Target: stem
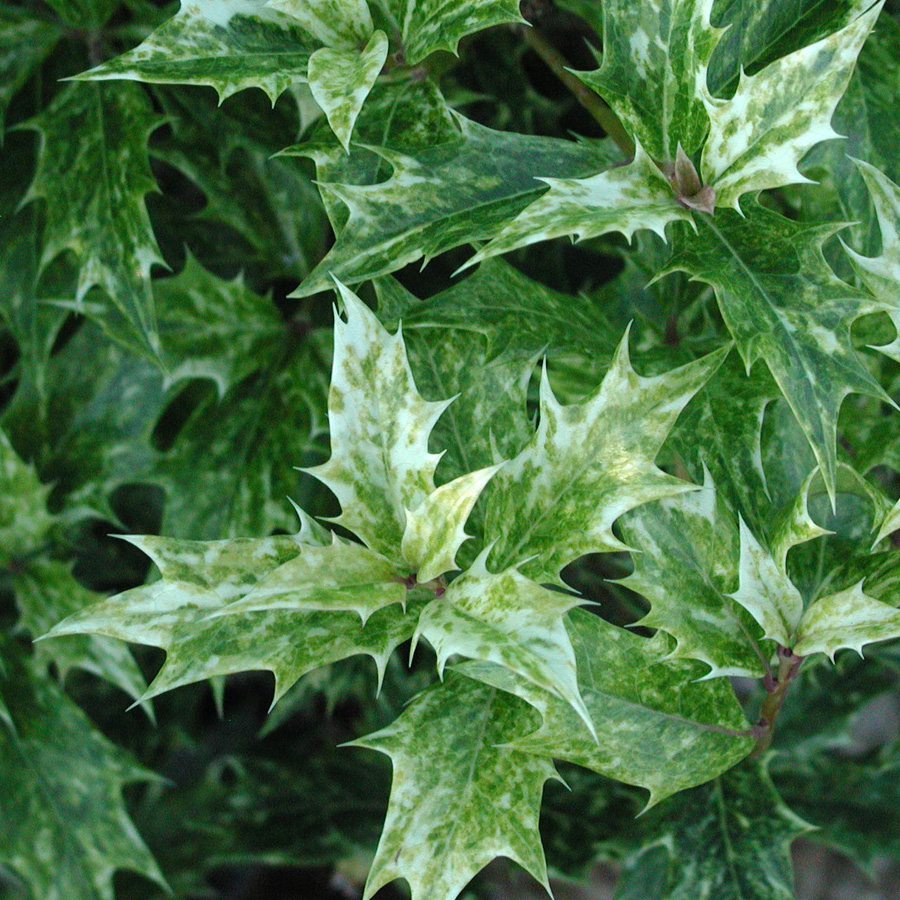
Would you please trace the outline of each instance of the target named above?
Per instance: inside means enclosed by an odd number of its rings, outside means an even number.
[[[760,757],[770,746],[773,738],[775,721],[782,705],[789,686],[799,670],[803,657],[795,655],[790,648],[779,646],[778,651],[779,666],[776,674],[767,674],[762,681],[767,691],[767,696],[762,706],[759,720],[757,726],[760,730],[755,747],[750,756],[755,759]]]
[[[525,40],[551,70],[573,94],[577,100],[600,125],[606,133],[620,148],[626,156],[633,157],[635,152],[634,143],[619,120],[610,108],[602,99],[567,68],[568,62],[559,51],[551,44],[540,30],[533,26],[523,26]]]

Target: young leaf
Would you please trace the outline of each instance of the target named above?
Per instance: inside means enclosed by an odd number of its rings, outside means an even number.
[[[822,243],[836,227],[795,223],[754,203],[746,203],[743,216],[729,210],[720,210],[715,217],[696,216],[698,233],[678,232],[672,258],[664,271],[682,270],[714,287],[720,310],[748,370],[758,360],[763,358],[801,426],[821,466],[828,490],[833,492],[836,474],[836,424],[841,401],[848,393],[857,392],[884,398],[883,392],[856,355],[850,340],[850,327],[856,318],[874,307],[867,294],[840,281],[829,268],[821,252]]]
[[[522,699],[451,672],[445,682],[421,694],[392,725],[352,744],[385,753],[392,759],[394,774],[386,822],[367,881],[364,897],[368,900],[384,885],[399,877],[407,880],[414,900],[454,900],[475,874],[496,857],[505,856],[517,862],[549,890],[545,862],[537,825],[543,783],[556,776],[552,761],[511,749],[508,742],[537,718]]]
[[[511,569],[495,575],[483,568],[483,554],[468,571],[453,581],[445,594],[432,601],[421,614],[415,637],[425,637],[434,648],[437,655],[438,671],[442,672],[447,659],[455,654],[501,666],[571,705],[593,734],[591,719],[579,692],[575,655],[565,624],[565,614],[581,602],[578,598],[545,589]]]
[[[500,230],[490,243],[469,260],[467,265],[540,241],[567,235],[577,241],[615,231],[620,232],[630,240],[636,229],[651,229],[665,239],[665,227],[669,222],[691,219],[690,212],[676,201],[671,184],[638,143],[635,158],[628,165],[611,168],[586,178],[539,178],[550,186],[550,190],[534,201]]]
[[[361,54],[355,48],[343,49],[324,47],[314,52],[309,61],[308,81],[313,96],[324,112],[332,129],[348,153],[354,124],[367,97],[387,58],[388,52],[388,39],[382,31],[375,31]]]
[[[290,85],[306,81],[310,56],[323,45],[293,17],[248,0],[217,0],[216,4],[197,0],[181,0],[180,10],[134,49],[78,76],[82,80],[110,80],[123,79],[153,83],[206,85],[214,87],[221,100],[242,89],[256,87],[262,89],[273,103]]]
[[[719,495],[707,471],[702,490],[638,507],[621,519],[622,537],[639,552],[634,554],[635,573],[619,582],[650,599],[652,609],[638,624],[664,630],[677,641],[672,658],[695,659],[710,665],[708,677],[730,675],[760,677],[765,673],[764,656],[759,647],[757,627],[745,610],[728,595],[737,588],[740,541],[736,520]]]
[[[699,149],[708,129],[708,116],[696,89],[719,38],[720,30],[712,27],[710,20],[713,0],[656,0],[636,4],[625,0],[607,0],[603,5],[603,51],[600,68],[595,71],[578,73],[580,78],[608,101],[630,134],[635,136],[652,158],[674,161],[679,143],[689,155]]]
[[[94,729],[86,715],[48,679],[39,677],[9,646],[4,651],[6,678],[0,676],[0,774],[5,788],[0,792],[0,821],[4,822],[0,858],[30,884],[36,896],[51,900],[114,900],[113,875],[117,869],[128,869],[166,886],[160,871],[126,813],[121,794],[124,785],[153,777]]]
[[[625,549],[611,531],[615,519],[632,508],[652,500],[691,490],[695,487],[660,471],[653,461],[680,411],[722,362],[727,349],[656,377],[640,377],[630,365],[627,332],[620,344],[608,373],[592,396],[580,404],[563,407],[557,402],[544,372],[540,394],[539,427],[521,453],[498,472],[488,490],[485,540],[494,544],[490,559],[501,570],[514,565],[534,581],[559,583],[560,569],[583,553]]]
[[[573,762],[605,776],[650,790],[649,806],[676,792],[711,779],[743,759],[753,748],[747,725],[730,685],[724,680],[697,681],[702,674],[697,664],[665,658],[672,643],[662,634],[651,640],[635,636],[583,610],[572,610],[566,622],[576,656],[580,692],[596,730],[596,738],[572,706],[511,673],[508,669],[481,663],[462,663],[458,671],[524,698],[542,714],[542,727],[512,742],[512,746],[538,755]]]
[[[331,287],[331,275],[350,285],[374,276],[387,274],[423,257],[427,260],[448,249],[490,237],[544,189],[534,174],[545,171],[571,177],[585,176],[609,164],[613,151],[607,143],[582,143],[494,131],[455,114],[456,135],[436,145],[419,122],[405,120],[418,109],[425,122],[434,117],[433,100],[421,100],[405,111],[396,128],[407,127],[409,144],[402,150],[392,148],[390,135],[381,146],[369,143],[360,151],[368,161],[374,153],[382,164],[363,183],[340,183],[320,177],[320,184],[330,216],[336,200],[350,213],[345,223],[336,223],[337,237],[334,246],[293,295],[303,297]],[[286,152],[301,155],[319,155],[317,149],[300,145]],[[386,181],[376,180],[386,162],[393,171]],[[397,89],[395,103],[404,98]]]
[[[90,288],[99,285],[128,324],[120,337],[158,358],[160,347],[149,275],[152,265],[162,262],[144,203],[144,195],[156,188],[147,159],[147,136],[160,124],[143,91],[135,86],[73,84],[62,90],[44,110],[24,125],[41,133],[41,147],[36,174],[26,200],[44,199],[47,208],[42,266],[67,249],[73,251],[79,263],[76,301],[80,306]],[[72,133],[80,134],[80,141],[71,140]]]
[[[859,0],[860,15],[848,25],[829,36],[772,63],[755,75],[742,75],[734,95],[729,100],[715,97],[699,83],[710,120],[710,132],[703,149],[701,164],[702,182],[715,188],[717,206],[731,207],[740,212],[739,198],[745,193],[807,181],[797,167],[804,154],[817,143],[838,136],[830,124],[833,113],[848,84],[857,56],[883,5],[882,0],[869,7],[869,0]]]

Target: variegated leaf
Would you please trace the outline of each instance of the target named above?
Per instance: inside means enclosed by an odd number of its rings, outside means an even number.
[[[332,129],[348,153],[354,124],[367,97],[387,58],[388,50],[388,39],[383,32],[376,30],[361,53],[354,48],[349,49],[324,47],[314,52],[309,61],[308,80],[312,95],[324,112]]]
[[[630,240],[636,229],[651,229],[665,239],[665,226],[670,222],[681,220],[691,221],[690,211],[677,202],[671,184],[638,143],[634,160],[626,166],[614,167],[586,178],[539,178],[551,188],[501,229],[489,244],[468,261],[467,265],[540,241],[562,236],[573,236],[574,240],[581,240],[611,232],[620,232]]]
[[[320,170],[319,185],[337,234],[334,246],[293,295],[306,296],[331,287],[332,275],[351,285],[368,278],[393,272],[418,259],[429,259],[456,246],[490,238],[546,188],[534,176],[542,172],[580,178],[608,165],[615,152],[608,142],[583,143],[494,131],[455,114],[443,126],[452,132],[439,143],[425,130],[450,115],[439,96],[418,97],[413,90],[395,87],[374,104],[382,121],[365,125],[371,131],[376,125],[384,134],[379,145],[368,141],[365,148],[354,149],[344,167],[345,184],[334,181],[341,169],[335,170],[330,154],[315,145],[299,145],[284,152],[315,157]],[[393,121],[393,107],[401,105],[403,114]]]
[[[117,870],[132,870],[165,887],[164,878],[126,811],[121,792],[126,784],[153,779],[153,775],[95,729],[86,715],[50,679],[40,677],[29,663],[19,658],[14,648],[4,648],[0,677],[0,812],[3,839],[0,843],[0,863],[9,866],[29,884],[34,896],[46,900],[114,900],[113,876]]]
[[[739,588],[730,596],[748,611],[763,629],[764,637],[786,647],[791,647],[796,629],[803,614],[803,599],[783,568],[778,565],[768,548],[763,547],[741,519],[740,526],[740,553]]]
[[[273,10],[284,13],[299,22],[305,30],[328,47],[343,48],[354,48],[365,44],[374,31],[374,24],[366,0],[267,0],[264,5],[267,10]]]
[[[672,658],[697,659],[711,667],[707,677],[734,675],[761,677],[765,672],[765,662],[772,654],[760,650],[758,628],[747,612],[728,595],[737,588],[740,547],[737,521],[718,494],[710,475],[706,471],[703,490],[643,505],[621,518],[622,537],[638,551],[633,557],[635,569],[634,574],[619,582],[650,599],[652,609],[638,624],[663,630],[676,640]]]
[[[634,135],[652,157],[659,160],[674,160],[679,143],[689,155],[699,149],[710,123],[697,89],[721,33],[709,23],[714,0],[654,0],[637,3],[626,0],[606,0],[603,4],[603,51],[600,68],[594,71],[578,73],[582,80],[606,99],[630,134]]]
[[[900,636],[900,612],[894,607],[868,596],[863,589],[861,581],[849,589],[817,599],[806,611],[799,624],[793,649],[797,655],[804,656],[816,653],[824,653],[833,660],[836,652],[842,648],[851,648],[861,653],[863,645]]]
[[[415,387],[401,331],[391,336],[368,309],[350,290],[339,284],[339,290],[347,315],[346,323],[335,315],[335,349],[328,412],[332,451],[329,461],[308,471],[335,492],[343,511],[336,521],[356,534],[372,549],[398,561],[406,522],[404,510],[414,510],[435,489],[433,475],[440,455],[428,452],[428,438],[435,423],[449,402],[426,402]]]
[[[270,8],[260,0],[181,0],[180,10],[134,49],[78,76],[84,80],[124,79],[154,83],[207,85],[215,88],[221,100],[244,88],[259,87],[273,101],[291,85],[306,81],[310,56],[323,44],[294,17]]]
[[[5,6],[0,12],[0,145],[2,145],[5,115],[12,99],[52,50],[61,36],[61,31],[54,25],[41,18],[36,18],[20,9]]]
[[[41,548],[54,521],[53,517],[47,512],[46,505],[52,486],[42,484],[33,468],[25,463],[16,453],[9,439],[4,432],[0,430],[0,558],[5,566],[9,565],[13,557],[22,554],[29,554]]]
[[[715,777],[736,764],[750,752],[753,744],[743,714],[728,681],[724,679],[698,681],[702,667],[689,661],[666,659],[672,642],[661,634],[648,641],[583,610],[569,612],[567,626],[575,649],[580,690],[597,735],[595,739],[573,707],[498,666],[464,662],[458,668],[461,672],[524,698],[542,714],[542,727],[511,743],[518,749],[578,764],[611,778],[648,789],[650,806],[672,794]]]
[[[460,39],[466,35],[497,25],[524,21],[519,12],[519,0],[471,0],[463,4],[450,0],[388,0],[388,5],[400,26],[404,57],[409,64],[416,64],[435,51],[442,50],[456,53]]]
[[[857,317],[876,308],[869,295],[837,279],[822,256],[821,245],[836,227],[796,223],[754,203],[745,203],[743,215],[723,209],[714,216],[696,216],[697,234],[682,229],[674,243],[674,253],[665,271],[682,270],[714,287],[722,315],[748,369],[758,360],[763,358],[807,437],[832,492],[836,474],[836,426],[839,407],[846,394],[856,392],[886,397],[855,353],[850,338],[850,327]]]
[[[880,524],[878,533],[873,543],[873,547],[889,536],[900,528],[900,499],[896,504],[891,508],[883,518]]]
[[[856,160],[856,165],[863,178],[876,213],[881,239],[881,255],[873,258],[866,257],[849,248],[845,248],[853,261],[854,267],[865,285],[879,301],[883,310],[889,315],[898,333],[892,342],[878,347],[879,351],[900,363],[900,297],[898,297],[897,284],[900,279],[900,188],[882,172],[864,161]]]
[[[537,716],[522,699],[451,672],[446,681],[421,694],[392,725],[353,744],[386,753],[392,760],[394,772],[390,801],[384,829],[368,876],[364,897],[369,900],[381,887],[399,877],[407,880],[414,900],[454,900],[473,876],[498,855],[513,859],[548,889],[547,871],[537,825],[544,782],[557,774],[550,760],[509,748],[509,742],[536,724]]]
[[[534,581],[559,583],[560,569],[584,553],[626,549],[611,531],[616,518],[645,502],[691,490],[695,487],[660,471],[653,461],[681,410],[722,362],[726,349],[657,377],[642,378],[630,365],[627,332],[602,383],[584,403],[563,407],[557,402],[544,372],[540,392],[540,416],[538,428],[525,448],[496,474],[487,492],[486,542],[494,542],[490,559],[500,571],[514,565]]]
[[[497,664],[570,704],[593,734],[594,727],[579,690],[574,650],[565,625],[565,613],[581,603],[578,598],[545,589],[511,569],[495,575],[484,569],[485,553],[461,576],[452,582],[446,593],[432,601],[420,616],[415,637],[425,637],[436,651],[438,668],[442,673],[446,661],[455,654],[479,661]]]
[[[772,63],[754,75],[743,74],[734,95],[728,99],[714,97],[700,84],[711,125],[701,160],[702,182],[715,188],[717,206],[725,206],[740,211],[739,199],[745,193],[807,181],[797,167],[804,154],[817,143],[838,136],[831,126],[831,117],[849,81],[857,56],[883,5],[883,0],[870,6],[868,0],[859,0],[860,15],[848,25],[831,35]]]
[[[145,194],[156,189],[147,158],[147,137],[160,123],[143,91],[132,85],[73,84],[62,90],[40,114],[25,124],[41,134],[41,147],[36,174],[25,200],[41,199],[47,204],[42,262],[44,266],[65,250],[73,251],[79,266],[76,300],[80,306],[90,288],[98,285],[128,325],[121,338],[158,357],[160,348],[149,276],[152,265],[162,262],[144,202]],[[80,134],[78,142],[71,139],[72,133]]]

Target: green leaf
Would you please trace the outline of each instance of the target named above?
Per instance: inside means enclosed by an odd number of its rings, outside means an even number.
[[[551,188],[502,228],[488,245],[477,253],[466,265],[544,240],[569,235],[577,241],[614,231],[621,232],[629,241],[637,229],[650,229],[665,239],[665,224],[679,220],[691,220],[690,212],[676,201],[671,184],[638,143],[635,158],[629,165],[614,167],[586,178],[539,178]]]
[[[6,434],[0,430],[0,545],[5,566],[14,557],[21,554],[29,554],[41,549],[54,522],[46,507],[47,498],[52,488],[40,482],[33,468],[25,464],[15,452]]]
[[[293,16],[245,0],[216,0],[215,4],[196,0],[182,0],[180,10],[134,49],[78,76],[82,80],[124,79],[154,83],[207,85],[215,88],[221,100],[242,89],[256,87],[262,89],[273,103],[290,85],[306,81],[309,58],[322,44]]]
[[[803,429],[821,467],[829,490],[833,492],[836,474],[836,431],[838,410],[844,397],[853,391],[884,398],[882,391],[854,352],[850,339],[850,326],[857,317],[872,308],[869,296],[837,279],[822,256],[821,243],[836,230],[834,226],[799,224],[754,204],[747,203],[743,215],[721,209],[715,217],[697,216],[697,235],[683,229],[676,238],[673,256],[665,271],[682,270],[714,287],[722,314],[748,370],[758,360],[763,358]]]
[[[41,19],[32,17],[21,10],[11,7],[3,7],[0,11],[0,144],[2,144],[3,126],[7,109],[14,96],[40,66],[53,49],[62,34],[57,27]]]
[[[521,699],[451,672],[444,683],[422,693],[392,725],[353,744],[386,753],[392,760],[394,774],[387,817],[363,895],[368,900],[384,885],[399,877],[407,880],[414,900],[454,900],[473,876],[496,856],[506,856],[519,864],[549,890],[545,862],[537,826],[543,784],[556,774],[551,761],[509,748],[510,740],[537,717]],[[438,756],[440,767],[431,761]]]
[[[728,595],[737,588],[740,546],[737,522],[717,491],[707,471],[703,490],[643,505],[621,519],[623,540],[640,552],[634,554],[635,573],[619,582],[650,599],[652,609],[638,624],[663,630],[677,640],[672,658],[697,659],[711,667],[707,677],[730,675],[761,677],[765,672],[765,656],[758,644],[758,630],[751,617]]]
[[[591,72],[577,73],[582,80],[606,99],[631,135],[635,136],[652,158],[674,161],[679,143],[689,155],[699,150],[710,123],[697,89],[721,33],[709,23],[714,0],[656,0],[634,4],[626,0],[607,0],[603,4],[603,51],[600,68]]]
[[[48,0],[48,4],[63,20],[67,25],[77,28],[88,28],[97,29],[105,23],[117,5],[115,0]]]
[[[43,199],[47,207],[42,262],[44,266],[66,249],[73,252],[79,264],[76,300],[80,308],[90,287],[99,286],[128,323],[120,338],[157,357],[160,349],[149,277],[152,265],[162,262],[144,202],[144,196],[157,188],[147,161],[147,137],[160,123],[143,91],[134,86],[73,84],[62,90],[44,110],[24,125],[41,133],[41,148],[37,170],[26,200]],[[80,140],[72,141],[72,133],[79,134]]]
[[[580,691],[599,738],[595,738],[571,705],[515,676],[506,668],[478,663],[465,663],[458,667],[463,673],[521,696],[538,709],[543,720],[540,728],[510,743],[514,748],[582,765],[602,775],[650,790],[649,806],[670,795],[719,775],[745,757],[753,747],[745,719],[727,680],[699,681],[700,667],[694,663],[665,658],[672,643],[661,633],[651,640],[636,636],[580,609],[568,614],[567,626],[575,650]]]
[[[847,86],[857,57],[883,5],[880,1],[869,8],[869,0],[858,2],[861,14],[848,25],[833,34],[776,61],[754,75],[742,74],[734,95],[728,99],[716,98],[705,89],[702,96],[711,123],[701,162],[702,182],[715,188],[717,206],[731,207],[740,212],[739,199],[743,194],[805,181],[797,166],[804,154],[817,143],[838,136],[830,124],[836,106]]]
[[[292,0],[270,0],[265,4],[266,8],[282,12],[296,20],[311,34],[328,47],[354,47],[365,44],[374,30],[373,22],[366,0]]]
[[[593,734],[594,727],[579,691],[574,650],[565,625],[565,613],[582,602],[576,597],[544,589],[512,569],[494,575],[485,569],[483,553],[471,568],[452,582],[446,593],[429,604],[421,614],[415,637],[425,637],[436,651],[438,669],[442,674],[446,660],[455,654],[501,666],[571,705]]]
[[[563,407],[557,402],[544,372],[540,393],[539,426],[526,447],[495,476],[487,493],[486,540],[494,543],[490,559],[502,569],[516,564],[524,574],[537,581],[559,582],[560,569],[583,553],[627,549],[612,533],[612,525],[619,516],[645,502],[691,490],[695,487],[660,471],[653,461],[680,411],[722,362],[725,350],[657,377],[643,378],[630,366],[627,332],[602,383],[584,403]]]
[[[608,143],[582,143],[494,131],[454,113],[455,131],[438,144],[422,125],[438,114],[442,98],[411,100],[417,95],[397,90],[393,102],[399,105],[406,96],[411,102],[394,127],[391,117],[380,126],[388,132],[382,142],[352,151],[349,162],[351,182],[339,183],[321,173],[319,184],[330,217],[338,201],[347,220],[335,223],[337,237],[334,246],[293,295],[306,296],[331,287],[331,275],[350,285],[375,276],[387,274],[423,257],[427,260],[446,250],[489,237],[545,189],[534,175],[545,171],[573,177],[585,176],[607,165],[613,152]],[[285,152],[324,158],[316,147],[300,145]],[[353,169],[363,165],[371,169],[372,153],[382,162],[368,178]],[[398,139],[407,141],[402,150],[393,148]],[[384,181],[384,162],[393,170]],[[390,115],[392,103],[388,103],[381,115]]]
[[[401,27],[401,37],[405,58],[411,64],[416,64],[432,53],[442,49],[456,54],[460,39],[466,35],[497,25],[526,21],[520,16],[518,0],[471,0],[463,5],[447,0],[388,0],[388,5]]]
[[[657,895],[626,894],[621,884],[616,898],[638,896],[656,900],[794,900],[793,877],[789,846],[795,838],[811,830],[811,826],[792,812],[780,797],[762,764],[740,765],[707,784],[673,798],[659,813],[667,815],[660,828],[662,835],[658,843],[667,849],[670,861],[667,881]]]
[[[348,153],[354,124],[367,97],[387,58],[388,52],[388,39],[382,31],[375,31],[362,53],[358,53],[355,48],[349,50],[326,47],[319,49],[310,57],[308,78],[312,95],[324,112],[332,129]]]
[[[41,678],[12,652],[3,653],[8,676],[0,681],[0,765],[4,787],[0,794],[0,819],[3,823],[3,840],[0,844],[0,860],[22,876],[42,900],[113,900],[113,873],[126,868],[164,885],[163,878],[126,812],[121,794],[124,785],[153,777],[94,729],[85,714],[48,679]]]

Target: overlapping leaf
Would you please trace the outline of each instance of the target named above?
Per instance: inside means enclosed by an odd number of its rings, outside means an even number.
[[[678,791],[705,782],[736,764],[752,750],[747,724],[729,684],[723,680],[697,681],[701,667],[686,661],[664,659],[672,643],[661,634],[652,640],[638,637],[583,610],[573,610],[566,621],[576,654],[580,692],[597,733],[596,739],[570,703],[566,703],[496,665],[462,663],[460,671],[524,698],[542,714],[542,726],[510,744],[517,749],[579,764],[608,777],[649,789],[651,805]]]
[[[94,729],[86,715],[49,680],[37,677],[31,666],[12,651],[4,653],[5,677],[0,674],[0,774],[5,788],[0,792],[0,819],[3,839],[0,843],[0,860],[22,876],[41,900],[114,900],[113,875],[117,869],[129,869],[164,885],[162,875],[127,814],[121,794],[124,785],[153,777]]]
[[[80,265],[76,298],[80,304],[92,286],[99,286],[127,323],[119,337],[158,357],[159,341],[149,277],[152,265],[162,262],[144,202],[145,195],[156,188],[148,163],[146,143],[148,135],[159,123],[144,93],[137,86],[72,84],[57,95],[48,107],[26,125],[41,134],[41,150],[35,177],[26,199],[43,199],[46,211],[42,265],[66,250],[72,251]],[[72,133],[80,134],[79,141],[72,141]]]
[[[490,564],[501,569],[514,565],[533,580],[559,583],[559,570],[581,554],[624,548],[611,529],[616,518],[644,502],[692,490],[692,486],[660,471],[653,461],[680,411],[722,362],[722,351],[657,377],[644,378],[635,372],[629,360],[626,334],[602,383],[584,403],[564,407],[557,403],[545,374],[541,383],[540,418],[537,430],[522,452],[497,473],[487,493],[486,541],[493,542]]]
[[[722,314],[748,369],[758,360],[763,358],[798,420],[818,460],[829,488],[833,490],[836,466],[835,442],[838,410],[846,394],[857,392],[883,397],[883,393],[855,353],[850,342],[850,326],[858,316],[873,309],[869,295],[842,282],[833,274],[822,256],[821,244],[836,228],[796,223],[754,204],[745,204],[745,215],[720,209],[715,217],[697,216],[698,233],[680,232],[667,271],[682,270],[714,287]]]
[[[505,692],[451,672],[445,682],[420,695],[393,725],[354,743],[389,755],[393,763],[394,774],[387,819],[366,884],[365,897],[370,899],[380,887],[399,877],[407,879],[414,900],[453,900],[477,872],[497,856],[505,856],[517,862],[547,888],[546,866],[537,828],[541,794],[545,782],[556,775],[551,761],[510,748],[509,742],[538,718],[525,702]]]

